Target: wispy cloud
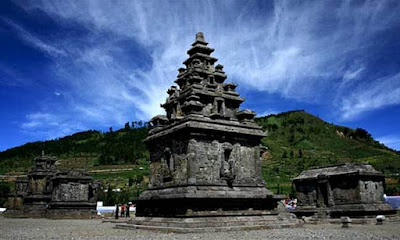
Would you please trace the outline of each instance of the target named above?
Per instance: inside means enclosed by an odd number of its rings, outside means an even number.
[[[23,77],[18,73],[18,70],[10,66],[5,65],[0,62],[0,85],[15,86],[20,86],[30,84],[31,80]]]
[[[13,28],[26,43],[44,52],[52,57],[64,56],[65,52],[49,44],[37,37],[33,34],[26,30],[22,27],[16,23],[8,19],[4,18],[0,18],[3,21]]]
[[[365,112],[379,109],[388,106],[393,105],[400,104],[400,73],[394,75],[381,78],[371,82],[366,81],[358,86],[356,89],[352,89],[351,93],[347,96],[343,96],[342,102],[341,106],[342,118],[346,120],[354,118]]]
[[[349,69],[346,71],[345,72],[343,78],[344,82],[350,81],[359,77],[360,75],[365,69],[364,67],[360,67],[356,69]]]
[[[257,113],[257,117],[262,117],[267,116],[272,114],[276,114],[280,112],[275,110],[269,109],[267,110],[263,111],[265,112]]]
[[[29,135],[38,135],[45,138],[53,138],[62,137],[76,131],[86,130],[84,126],[77,122],[77,123],[72,124],[66,116],[49,114],[51,113],[36,112],[26,116],[27,121],[21,125],[22,129]]]
[[[398,26],[400,5],[389,1],[301,1],[294,3],[290,1],[261,2],[225,1],[174,2],[162,1],[118,1],[118,5],[111,1],[64,1],[37,1],[21,5],[28,13],[40,11],[52,17],[61,26],[66,25],[84,29],[80,35],[65,34],[56,38],[44,40],[13,22],[8,22],[22,39],[36,48],[48,54],[55,62],[53,69],[60,84],[64,86],[63,95],[69,103],[65,110],[74,115],[67,122],[83,121],[89,118],[102,124],[118,124],[135,119],[148,119],[152,116],[163,112],[159,105],[165,100],[166,90],[176,77],[176,69],[180,67],[197,31],[203,31],[211,46],[216,49],[214,56],[218,57],[225,68],[230,80],[252,89],[279,94],[284,97],[300,101],[331,105],[337,101],[336,109],[342,113],[344,119],[350,119],[366,111],[398,103],[397,86],[393,86],[390,94],[384,96],[385,84],[390,84],[390,79],[372,80],[366,93],[348,93],[345,89],[367,74],[366,67],[373,56],[379,50],[377,40],[384,30]],[[371,95],[374,100],[372,105],[365,102]]]
[[[22,127],[28,129],[46,125],[51,126],[55,126],[59,125],[59,122],[55,116],[47,113],[43,113],[37,112],[39,113],[30,114],[26,116],[29,121],[29,122],[24,123],[23,122]]]
[[[393,149],[400,150],[400,135],[387,135],[385,136],[379,137],[377,140],[387,146]]]

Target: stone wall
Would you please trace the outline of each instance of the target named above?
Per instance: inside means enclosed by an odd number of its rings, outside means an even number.
[[[73,182],[69,182],[67,183],[63,183],[56,186],[53,190],[52,197],[52,201],[81,201],[85,202],[89,201],[89,184],[85,183]]]
[[[40,179],[31,178],[29,182],[29,187],[28,187],[30,194],[36,195],[41,194],[48,192],[48,186],[47,182],[48,182],[47,178],[38,178]]]
[[[176,141],[172,140],[169,144],[163,143],[156,144],[152,147],[151,158],[150,172],[151,172],[150,188],[158,188],[160,187],[193,184],[200,185],[204,184],[211,185],[221,185],[226,186],[227,184],[242,185],[258,185],[262,186],[261,169],[259,158],[260,150],[259,146],[243,146],[238,143],[232,144],[228,142],[220,142],[216,140],[212,141],[191,139],[190,141]]]
[[[330,217],[351,216],[360,217],[358,216],[372,217],[381,214],[388,214],[390,215],[396,212],[390,206],[383,202],[384,186],[384,175],[371,167],[373,166],[366,164],[343,164],[331,166],[311,169],[303,172],[297,177],[293,181],[295,185],[298,204],[295,213],[299,216],[309,216],[317,213],[324,212]]]
[[[310,182],[306,184],[296,185],[296,197],[298,201],[298,205],[307,206],[316,207],[317,203],[317,190],[315,185]]]
[[[359,182],[360,198],[360,202],[363,203],[374,203],[383,202],[383,197],[384,191],[383,182],[374,181],[370,180],[360,180]]]
[[[335,204],[354,204],[361,203],[358,185],[358,179],[357,177],[347,176],[341,176],[339,177],[335,177],[330,180],[330,185],[333,193],[334,203]]]
[[[26,179],[18,179],[16,180],[15,191],[15,195],[18,196],[25,196],[27,194],[29,186],[29,181]]]

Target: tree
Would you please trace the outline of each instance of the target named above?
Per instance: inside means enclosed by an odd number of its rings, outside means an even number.
[[[7,196],[10,192],[10,187],[7,183],[3,182],[0,182],[0,206],[2,207],[7,201]]]
[[[298,152],[298,158],[302,158],[303,156],[303,154],[302,149],[299,149]]]
[[[295,136],[293,132],[292,132],[289,139],[289,143],[294,143],[295,139]]]
[[[355,133],[354,131],[354,136],[355,138],[367,140],[367,141],[372,139],[371,134],[369,133],[365,130],[361,128],[356,128]]]
[[[110,184],[109,186],[108,184],[107,193],[104,200],[104,205],[109,206],[115,205],[117,202],[117,198],[116,194],[113,190]]]

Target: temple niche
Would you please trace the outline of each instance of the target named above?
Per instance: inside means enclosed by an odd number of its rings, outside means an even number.
[[[187,220],[191,218],[200,221],[198,217],[227,216],[233,217],[244,216],[259,216],[258,224],[276,220],[277,213],[276,209],[278,201],[284,196],[275,195],[269,190],[265,188],[260,161],[261,139],[266,136],[261,127],[256,124],[254,120],[256,113],[250,109],[241,110],[240,105],[245,101],[236,90],[237,84],[226,82],[227,77],[221,64],[214,66],[218,59],[210,55],[214,51],[205,40],[202,32],[196,34],[195,41],[187,52],[190,57],[182,63],[186,66],[178,69],[178,75],[175,83],[179,86],[173,86],[168,89],[168,96],[165,103],[161,105],[166,110],[166,115],[158,115],[151,119],[152,128],[145,141],[150,153],[150,177],[149,188],[137,200],[136,219],[131,221],[130,227],[140,227],[151,222],[149,219],[182,217]],[[221,224],[228,218],[223,219],[213,218],[214,226]],[[251,220],[241,219],[235,222],[243,224]],[[128,226],[116,225],[122,228]]]
[[[8,217],[30,217],[53,218],[91,218],[95,212],[96,207],[98,183],[93,182],[93,177],[90,177],[86,171],[82,170],[58,171],[55,164],[58,158],[42,155],[34,159],[34,166],[25,178],[18,178],[13,196],[9,198],[9,202],[10,210],[6,212]]]
[[[343,216],[347,216],[357,218],[371,218],[374,220],[377,215],[392,215],[397,212],[383,201],[385,176],[368,164],[354,164],[348,163],[325,167],[319,167],[304,171],[297,177],[293,179],[296,191],[296,196],[298,200],[298,204],[295,213],[298,217],[315,215],[320,218],[333,219]]]

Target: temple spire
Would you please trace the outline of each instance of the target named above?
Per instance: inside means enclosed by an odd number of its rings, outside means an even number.
[[[203,42],[205,42],[205,40],[203,32],[198,32],[196,35],[196,41]]]
[[[239,111],[240,104],[244,101],[235,90],[236,85],[232,83],[224,83],[227,77],[221,64],[213,65],[218,59],[210,55],[215,50],[209,47],[202,32],[198,32],[195,36],[195,41],[187,52],[189,56],[183,63],[186,68],[178,68],[179,73],[175,82],[180,87],[173,87],[168,90],[168,97],[165,104],[160,105],[166,110],[167,114],[166,118],[157,116],[153,121],[155,126],[159,126],[161,123],[178,120],[189,115],[196,115],[214,119],[222,119],[234,121],[249,122],[245,124],[254,124],[252,120],[255,114],[253,111]]]

